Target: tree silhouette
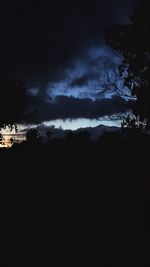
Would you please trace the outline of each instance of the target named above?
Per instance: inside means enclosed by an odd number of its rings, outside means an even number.
[[[26,141],[32,143],[36,144],[41,142],[41,136],[39,132],[35,129],[29,129],[26,134]]]
[[[0,134],[0,144],[3,144],[3,137],[1,133]]]
[[[90,135],[88,131],[85,130],[78,133],[70,132],[66,135],[66,140],[71,142],[75,142],[82,143],[89,142],[90,140]]]
[[[150,31],[149,8],[149,0],[141,0],[134,10],[132,15],[130,17],[130,21],[127,25],[123,25],[117,24],[106,32],[106,37],[108,44],[120,54],[122,58],[122,61],[118,69],[118,73],[121,79],[124,78],[124,86],[129,88],[133,97],[136,97],[136,101],[134,102],[133,109],[134,114],[142,120],[146,118],[147,120],[147,125],[150,125],[150,70],[150,43],[149,39]]]
[[[51,136],[52,136],[50,131],[49,131],[46,133],[47,137],[49,143],[50,142]]]
[[[10,140],[11,145],[13,145],[14,141],[13,137],[12,139],[11,137]]]
[[[8,125],[10,128],[20,120],[27,104],[27,100],[26,89],[22,83],[23,82],[15,82],[11,80],[6,80],[2,81],[1,79],[0,84],[0,128],[4,127],[4,126]]]
[[[84,143],[82,142],[86,142],[90,140],[90,134],[87,130],[83,130],[85,131],[82,131],[77,134],[76,133],[76,138],[78,141]]]
[[[129,132],[136,133],[140,133],[138,134],[142,133],[145,127],[145,126],[144,122],[141,122],[136,116],[132,115],[133,116],[129,115],[127,116],[126,116],[122,122],[121,127],[123,133],[126,133],[124,132],[129,133]]]

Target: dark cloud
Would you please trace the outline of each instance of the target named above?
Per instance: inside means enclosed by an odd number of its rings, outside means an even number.
[[[107,94],[105,86],[107,77],[106,74],[111,74],[111,77],[115,72],[117,67],[120,62],[120,57],[113,51],[105,45],[101,47],[92,47],[84,52],[84,55],[81,56],[72,61],[72,63],[67,66],[62,71],[62,76],[58,80],[54,81],[50,81],[47,87],[49,95],[53,96],[60,95],[73,96],[77,98],[89,98],[93,99],[105,97],[105,94],[108,95],[113,93],[109,91]],[[105,89],[105,92],[101,93]]]
[[[32,120],[36,119],[41,121],[62,118],[96,118],[102,116],[124,111],[128,110],[128,104],[116,96],[111,99],[105,99],[106,95],[102,87],[106,72],[115,68],[117,64],[116,57],[112,51],[106,47],[102,34],[103,29],[109,27],[116,21],[124,21],[126,16],[131,10],[132,5],[137,0],[94,0],[90,1],[80,0],[73,1],[67,0],[60,0],[51,1],[47,0],[13,1],[10,0],[1,2],[0,19],[0,32],[1,36],[0,49],[0,78],[2,77],[25,80],[29,88],[29,95],[34,95],[30,99],[27,111],[25,115],[25,120]],[[105,98],[93,101],[91,99]],[[72,95],[77,98],[69,97]],[[55,101],[51,100],[55,97]]]
[[[124,112],[128,111],[130,107],[129,103],[117,96],[113,96],[112,99],[101,99],[93,101],[90,99],[80,99],[71,97],[63,96],[57,96],[53,102],[46,102],[48,103],[42,102],[38,98],[34,97],[33,100],[34,102],[32,106],[33,110],[30,109],[27,115],[26,116],[26,120],[30,120],[31,122],[31,111],[36,110],[37,110],[36,117],[37,115],[38,121],[51,120],[58,119],[65,119],[70,118],[68,119],[85,118],[98,118],[106,115],[110,116],[117,113]]]
[[[0,21],[0,31],[1,35],[0,52],[0,75],[25,80],[31,84],[38,84],[41,86],[45,85],[49,81],[55,78],[59,68],[62,68],[75,57],[81,55],[85,48],[90,47],[94,44],[98,44],[102,43],[102,29],[107,27],[117,20],[124,20],[125,16],[131,9],[132,3],[137,0],[128,1],[120,0],[97,0],[89,1],[79,0],[73,1],[65,0],[61,1],[36,0],[24,1],[11,0],[1,2]]]
[[[114,74],[121,60],[119,56],[116,53],[106,46],[102,46],[104,47],[94,47],[85,53],[85,57],[80,59],[80,65],[75,66],[74,69],[70,69],[70,73],[72,73],[71,77],[71,81],[69,85],[69,86],[74,87],[75,87],[77,91],[77,87],[81,88],[86,86],[87,87],[87,91],[89,91],[89,95],[93,92],[94,94],[95,89],[100,91],[104,89],[103,86],[104,83],[106,78],[106,73],[113,72]],[[78,74],[76,74],[77,70],[78,69],[79,69]],[[80,73],[80,69],[81,67],[81,71]]]
[[[89,80],[98,79],[99,77],[100,76],[96,73],[97,74],[86,74],[82,76],[79,78],[74,79],[70,84],[72,87],[76,86],[80,87],[85,86],[88,84]]]
[[[96,81],[100,82],[101,77],[103,80],[103,74],[109,71],[110,70],[115,70],[115,69],[117,65],[115,56],[112,52],[108,55],[106,51],[104,52],[103,50],[104,55],[100,55],[99,57],[89,59],[88,57],[84,60],[81,59],[82,64],[84,69],[83,74],[80,74],[79,72],[79,77],[73,77],[73,79],[70,84],[72,87],[77,86],[79,87],[86,86],[88,85],[90,81]],[[112,57],[112,54],[114,55]],[[111,54],[112,58],[110,55]]]

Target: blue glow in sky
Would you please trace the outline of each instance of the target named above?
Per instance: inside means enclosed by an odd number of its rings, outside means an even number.
[[[54,126],[54,127],[58,129],[60,128],[64,130],[73,130],[73,131],[78,129],[81,128],[95,127],[99,125],[112,126],[120,127],[121,126],[122,118],[122,114],[118,115],[117,114],[110,117],[111,116],[106,116],[96,119],[88,119],[84,118],[72,119],[64,119],[66,120],[60,119],[52,120],[48,121],[44,121],[43,123],[38,125],[36,124],[19,124],[18,127],[18,134],[28,128],[34,128],[41,125],[43,126],[50,127]],[[1,129],[1,133],[5,135],[6,134],[16,134],[15,130],[14,128],[11,132],[10,130],[7,126],[6,129]]]
[[[106,79],[106,73],[110,73],[111,76],[119,64],[121,60],[119,56],[108,47],[104,45],[103,47],[93,47],[87,50],[82,57],[74,59],[70,65],[63,70],[61,79],[60,77],[53,82],[50,82],[48,88],[48,94],[52,97],[59,95],[71,96],[79,98],[90,98],[94,100],[101,98],[110,98],[113,94],[111,90],[107,90],[104,87],[104,83]]]
[[[61,120],[50,121],[47,125],[53,125],[56,127],[61,127],[64,129],[75,130],[79,128],[94,127],[100,124],[97,118],[106,114],[110,114],[109,118],[102,120],[101,123],[108,126],[114,126],[114,120],[112,120],[112,116],[113,112],[119,113],[127,110],[128,106],[116,98],[116,92],[112,89],[108,79],[108,75],[112,83],[115,83],[116,71],[122,59],[110,48],[103,44],[101,47],[92,46],[81,55],[71,60],[71,62],[63,69],[59,71],[54,80],[50,81],[45,88],[33,88],[29,91],[34,95],[39,93],[39,96],[37,108],[39,113],[40,121],[48,120],[54,118],[58,118]],[[117,78],[117,85],[120,90],[124,90],[123,84],[123,80]],[[39,103],[40,99],[43,101],[41,107]],[[76,120],[66,120],[69,118],[76,118]],[[87,120],[85,118],[96,118],[95,120],[91,119]],[[93,105],[88,99],[93,100]],[[110,101],[104,102],[105,98]],[[81,98],[84,100],[80,102]],[[58,98],[57,96],[63,96]],[[97,114],[94,117],[93,114]],[[82,120],[81,117],[84,117]],[[62,97],[66,96],[66,98]],[[79,99],[79,101],[75,100]]]
[[[125,95],[130,95],[129,89],[125,87],[123,83],[123,79],[118,78],[116,74],[118,67],[121,62],[121,57],[115,52],[104,44],[100,47],[94,46],[86,50],[83,54],[78,57],[73,59],[65,68],[58,71],[58,75],[56,75],[55,80],[49,82],[46,88],[31,88],[30,93],[34,96],[39,93],[44,98],[46,102],[54,100],[56,96],[62,96],[73,97],[81,99],[85,98],[89,98],[93,100],[107,98],[111,99],[116,93],[113,86],[110,84],[116,84],[120,91],[124,91]],[[50,97],[48,100],[48,96]]]
[[[57,128],[62,128],[64,130],[72,130],[74,131],[80,128],[82,128],[95,127],[100,125],[111,126],[109,127],[113,126],[120,127],[121,123],[121,120],[112,120],[112,121],[106,118],[107,119],[103,118],[95,119],[91,119],[79,118],[81,119],[77,119],[69,120],[71,119],[62,120],[60,119],[47,122],[43,122],[43,125],[49,127],[54,125],[56,129]]]

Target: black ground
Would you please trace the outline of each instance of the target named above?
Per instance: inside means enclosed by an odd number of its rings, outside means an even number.
[[[10,232],[16,239],[19,234],[19,240],[29,247],[35,244],[34,248],[39,245],[41,249],[48,250],[48,255],[55,258],[56,262],[61,258],[61,262],[67,264],[88,262],[94,266],[96,261],[101,267],[109,264],[115,266],[149,266],[149,227],[150,223],[149,216],[150,193],[149,189],[150,181],[150,149],[149,136],[132,134],[127,137],[123,137],[120,133],[116,133],[103,136],[98,143],[82,139],[51,140],[48,145],[44,145],[35,143],[24,143],[14,146],[10,150],[0,150],[1,166],[3,189],[5,197],[2,202],[5,212],[10,219],[7,219],[7,229],[12,228]],[[82,260],[77,259],[81,256]]]

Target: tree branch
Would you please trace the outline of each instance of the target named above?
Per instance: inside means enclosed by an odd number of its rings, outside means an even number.
[[[107,71],[106,76],[106,82],[107,83],[103,84],[103,88],[106,90],[110,90],[115,93],[121,97],[123,97],[127,98],[131,100],[136,100],[136,97],[134,97],[129,93],[124,92],[123,89],[121,90],[118,85],[118,83],[121,79],[123,82],[123,78],[120,78],[119,73],[118,75],[116,71],[115,75],[114,80],[111,79],[109,74]],[[126,89],[125,89],[126,91],[128,90]]]

